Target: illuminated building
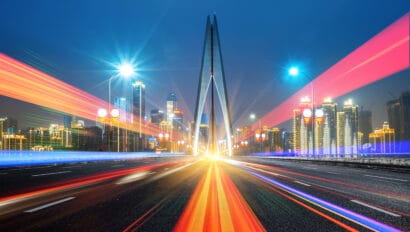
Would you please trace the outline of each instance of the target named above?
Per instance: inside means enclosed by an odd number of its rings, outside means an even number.
[[[4,125],[4,121],[8,118],[0,118],[0,150],[4,149],[3,148],[3,139]]]
[[[272,129],[268,131],[269,149],[271,151],[279,152],[283,152],[284,148],[283,149],[283,144],[282,131],[278,128],[272,128]]]
[[[344,141],[345,135],[345,126],[346,122],[345,117],[345,113],[343,112],[337,112],[337,126],[336,124],[337,130],[337,154],[340,156],[344,154],[344,150],[345,140]]]
[[[298,154],[300,154],[301,143],[300,140],[301,120],[301,114],[300,109],[294,109],[293,112],[293,151]]]
[[[127,112],[131,112],[131,104],[130,100],[124,97],[118,97],[114,98],[114,104],[115,108],[119,109],[120,113],[119,116],[119,120],[122,122],[131,122],[131,120],[129,119],[127,119]]]
[[[18,124],[17,120],[11,117],[6,117],[3,123],[3,127],[4,133],[5,131],[8,135],[15,134],[16,134],[18,130]]]
[[[300,154],[305,155],[309,155],[313,154],[313,121],[312,104],[309,98],[305,97],[301,99],[301,101],[299,107],[301,111],[300,135]]]
[[[359,132],[363,133],[363,139],[360,144],[369,143],[369,135],[372,131],[372,112],[367,110],[360,110],[359,115],[359,119],[358,123],[359,127]]]
[[[71,127],[71,123],[73,119],[72,115],[65,114],[63,117],[63,121],[64,125],[65,128],[70,129]]]
[[[331,98],[326,98],[323,103],[322,105],[323,115],[323,120],[322,131],[323,135],[322,144],[321,148],[324,155],[336,155],[337,153],[337,103],[333,102]]]
[[[376,130],[372,133],[369,134],[369,140],[372,145],[372,149],[374,152],[381,153],[394,153],[395,151],[395,130],[392,128],[390,128],[388,122],[384,122],[382,129]]]
[[[397,148],[400,152],[410,152],[410,92],[408,91],[401,94],[398,99],[390,101],[387,104],[388,121],[390,126],[395,130],[395,137],[396,141],[400,141]]]
[[[282,133],[283,144],[283,148],[284,152],[289,152],[289,153],[293,151],[293,144],[294,134],[292,132],[284,131]]]
[[[184,114],[183,111],[178,108],[174,108],[176,109],[173,112],[174,117],[173,118],[173,128],[175,128],[179,131],[184,131],[185,127],[183,123]]]
[[[350,99],[346,101],[345,100],[343,108],[344,116],[344,150],[343,154],[346,155],[357,155],[358,151],[358,107],[357,105],[353,105],[353,103],[351,99]]]
[[[200,126],[200,134],[201,142],[203,143],[207,143],[209,138],[209,120],[206,114],[202,114]]]
[[[133,101],[132,103],[133,109],[132,109],[134,116],[139,117],[143,120],[145,117],[145,85],[144,83],[140,81],[136,81],[132,86],[133,86]]]
[[[172,92],[168,94],[166,101],[166,113],[167,121],[169,125],[173,125],[174,110],[177,108],[177,101],[176,94]]]
[[[145,149],[144,142],[144,136],[142,133],[142,125],[145,121],[145,87],[144,83],[140,81],[136,81],[132,86],[133,86],[133,101],[132,105],[133,107],[132,111],[133,113],[133,117],[137,117],[139,121],[132,120],[133,123],[137,123],[139,128],[138,129],[138,135],[137,144],[133,144],[133,149],[131,150],[143,150]],[[136,139],[131,139],[132,142]],[[135,133],[131,135],[135,136]],[[137,145],[136,147],[134,146]]]
[[[150,117],[151,123],[152,123],[156,125],[160,125],[160,124],[164,119],[164,112],[158,109],[152,109],[150,113]]]

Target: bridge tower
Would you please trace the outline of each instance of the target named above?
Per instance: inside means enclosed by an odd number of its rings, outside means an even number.
[[[203,51],[200,75],[198,89],[195,116],[194,139],[194,144],[193,149],[194,155],[198,155],[199,141],[199,131],[202,113],[203,113],[209,87],[211,87],[211,121],[210,119],[211,139],[210,150],[211,154],[215,154],[216,143],[215,142],[215,120],[214,97],[214,88],[218,95],[220,104],[222,109],[223,119],[225,127],[226,137],[226,142],[229,156],[232,156],[232,131],[231,118],[224,74],[221,50],[216,17],[214,14],[212,22],[210,16],[207,17],[207,21]]]

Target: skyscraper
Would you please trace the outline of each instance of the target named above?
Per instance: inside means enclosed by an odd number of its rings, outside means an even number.
[[[410,90],[401,94],[398,99],[390,101],[387,104],[388,121],[391,128],[395,129],[395,137],[396,141],[398,141],[396,150],[399,152],[410,152]]]
[[[410,141],[410,91],[406,92],[402,93],[400,97],[399,96],[400,107],[401,105],[400,114],[400,127],[401,125],[400,132],[400,137],[401,141],[407,141],[408,144]],[[407,151],[410,151],[410,147],[407,147]]]
[[[158,109],[152,109],[150,113],[151,124],[152,123],[156,125],[160,125],[160,124],[164,119],[164,112]]]
[[[369,143],[369,135],[372,131],[372,112],[367,110],[360,110],[359,115],[359,130],[362,134],[363,132],[363,137],[362,144],[367,143]]]
[[[344,138],[344,143],[345,147],[344,154],[347,155],[357,155],[358,151],[358,106],[353,104],[352,100],[350,99],[346,101],[345,100],[343,109],[345,120],[345,124],[344,131],[345,129]]]
[[[119,109],[120,113],[119,116],[119,120],[122,122],[126,122],[126,121],[130,122],[131,121],[128,117],[127,119],[127,112],[130,112],[131,110],[131,104],[130,100],[124,97],[118,97],[114,98],[114,106]]]
[[[302,98],[299,106],[301,111],[300,135],[300,150],[302,155],[312,155],[313,153],[313,124],[312,105],[311,100],[307,97],[303,97],[305,98]]]
[[[132,111],[134,115],[134,117],[139,117],[143,120],[145,117],[145,87],[144,83],[140,81],[137,81],[132,85],[133,89],[133,104],[132,102],[133,107]]]
[[[296,154],[300,154],[301,143],[300,140],[301,121],[301,114],[300,109],[294,109],[293,112],[293,150]]]
[[[184,115],[183,111],[178,108],[176,108],[173,113],[174,114],[173,121],[173,128],[175,128],[180,131],[184,130],[185,128],[183,127],[185,127],[183,123]]]
[[[145,149],[144,144],[144,136],[142,131],[145,115],[145,86],[142,81],[137,81],[132,85],[133,87],[133,118],[138,116],[138,121],[133,120],[132,122],[138,124],[138,139],[137,150],[141,150]]]
[[[397,140],[401,140],[400,131],[401,131],[400,120],[400,104],[398,99],[396,99],[388,102],[387,101],[387,106],[388,122],[390,126],[390,127],[395,129],[395,136]]]
[[[331,98],[325,98],[323,105],[322,103],[323,115],[323,150],[323,154],[326,155],[336,155],[337,153],[337,103],[333,102]]]
[[[177,107],[177,98],[175,93],[172,92],[168,94],[166,101],[166,115],[168,124],[171,125],[173,124],[173,121],[174,111]]]
[[[345,116],[345,112],[337,112],[337,152],[338,156],[343,156],[345,152],[345,133],[346,135],[345,129],[346,121]]]

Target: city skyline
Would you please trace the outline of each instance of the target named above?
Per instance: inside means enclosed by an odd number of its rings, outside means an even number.
[[[298,23],[309,17],[309,11],[301,11],[297,7],[294,13],[288,16],[281,14],[273,15],[271,20],[262,21],[259,15],[252,15],[251,20],[257,27],[248,29],[255,38],[248,36],[238,38],[241,21],[234,24],[232,19],[237,18],[237,13],[227,13],[227,7],[244,8],[245,2],[234,6],[229,3],[212,3],[206,7],[193,8],[193,13],[185,12],[176,5],[161,6],[146,3],[148,8],[159,11],[148,18],[148,22],[158,25],[154,33],[159,38],[162,32],[169,36],[167,29],[170,22],[165,22],[167,18],[172,16],[174,23],[179,23],[183,15],[202,12],[213,4],[222,24],[221,34],[224,51],[228,93],[231,104],[234,126],[247,124],[249,111],[262,116],[309,81],[305,78],[299,81],[287,80],[285,68],[290,64],[299,62],[308,76],[316,76],[400,17],[409,9],[410,5],[404,1],[387,1],[368,5],[364,2],[347,1],[325,11],[316,13],[328,20],[324,32],[320,28],[297,27]],[[1,38],[0,49],[10,55],[36,67],[82,89],[86,89],[102,99],[106,99],[106,82],[110,74],[111,64],[121,59],[130,58],[137,64],[138,74],[136,78],[142,80],[151,91],[147,90],[147,110],[157,108],[168,92],[175,91],[180,97],[180,107],[185,113],[185,119],[193,121],[194,102],[189,96],[194,95],[194,91],[185,85],[196,85],[200,63],[201,32],[198,28],[203,27],[203,17],[193,17],[194,21],[177,29],[182,31],[193,26],[194,30],[185,50],[178,41],[176,35],[165,41],[161,50],[170,47],[173,56],[165,56],[167,60],[161,60],[160,66],[152,49],[159,48],[158,40],[144,38],[149,45],[140,47],[141,43],[125,40],[124,48],[118,45],[122,38],[120,33],[116,33],[119,37],[113,40],[106,37],[104,41],[113,41],[112,46],[100,53],[98,43],[90,49],[77,52],[79,48],[83,48],[83,43],[74,44],[56,34],[59,30],[56,26],[42,27],[42,19],[29,13],[27,17],[37,19],[32,26],[44,32],[48,31],[55,36],[44,38],[52,41],[47,51],[39,52],[44,41],[29,30],[23,31],[28,21],[22,20],[18,21],[7,19],[1,29],[8,32]],[[385,103],[392,99],[390,95],[398,94],[409,89],[409,71],[407,70],[348,94],[346,98],[352,98],[360,105],[373,112],[373,125],[379,125],[386,120]],[[43,115],[53,115],[35,107],[13,101],[2,97],[0,103],[6,114],[17,116],[22,113],[19,107],[12,106],[23,106],[31,112],[39,112]],[[249,52],[250,44],[260,44],[252,39],[277,36],[267,49],[275,52],[266,52],[258,46],[254,48],[254,52]],[[84,38],[91,38],[91,34],[78,33],[83,29],[70,27],[67,32],[74,41]],[[336,22],[336,16],[330,16],[328,12],[338,12],[344,9],[349,16],[344,22]],[[99,30],[105,35],[110,31],[127,32],[126,28],[103,28],[101,24],[95,24],[95,30]],[[251,54],[252,61],[234,55],[233,49],[239,46],[243,49],[243,53]],[[295,30],[289,30],[283,25],[274,24],[281,21],[278,17],[286,17],[291,25],[296,25]],[[113,93],[123,91],[125,83],[113,81]],[[295,42],[309,41],[309,49],[320,51],[311,57],[307,56],[306,43],[299,44]],[[56,22],[71,25],[73,14],[64,19],[57,17]],[[143,31],[147,28],[138,24],[133,26],[136,36],[142,38],[138,31]],[[65,41],[70,45],[66,53],[55,47]],[[373,8],[365,15],[359,14],[357,10],[369,5]],[[365,27],[355,22],[372,20],[371,27]],[[256,78],[260,84],[246,85],[248,78]],[[4,1],[2,9],[13,9],[13,3]],[[313,12],[323,2],[317,1],[309,6]],[[384,5],[389,5],[391,10],[381,15],[376,13],[385,9]],[[307,40],[299,40],[300,36],[287,36],[290,33],[305,35]],[[276,49],[285,44],[293,44],[288,50]],[[287,3],[276,4],[277,10],[288,7]],[[127,14],[122,18],[115,19],[120,22],[134,16]],[[49,12],[43,17],[55,17],[56,12]],[[15,17],[19,15],[8,15],[6,11],[2,17]],[[282,36],[293,39],[284,43]],[[160,84],[166,79],[170,81],[166,86]],[[174,7],[176,11],[168,11],[166,7]],[[251,8],[260,10],[259,6],[246,6]],[[31,41],[32,47],[27,47],[27,40]],[[240,93],[253,93],[251,97]],[[270,3],[262,3],[269,9]],[[284,127],[290,129],[290,121]],[[336,23],[334,28],[329,27],[331,23]],[[18,41],[12,39],[20,34]],[[374,91],[382,93],[373,96]],[[354,4],[356,11],[349,7]],[[266,27],[272,24],[277,27]],[[176,18],[174,14],[182,14]],[[161,18],[158,12],[163,12]],[[25,44],[20,49],[19,44]],[[261,101],[264,104],[254,104]],[[238,69],[232,67],[244,67]]]

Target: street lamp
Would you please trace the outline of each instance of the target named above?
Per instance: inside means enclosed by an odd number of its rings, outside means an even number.
[[[304,109],[303,113],[302,114],[306,124],[312,117],[312,154],[314,158],[316,153],[315,148],[315,132],[316,116],[318,116],[322,119],[323,115],[318,115],[315,111],[314,89],[313,79],[309,78],[309,80],[311,84],[311,101],[312,99],[311,106],[311,110],[309,109]],[[300,75],[300,72],[299,67],[295,66],[291,66],[288,70],[288,72],[289,76],[296,77]]]
[[[128,78],[135,74],[134,66],[129,63],[123,63],[117,66],[117,73],[109,78],[108,89],[108,112],[111,112],[111,83],[113,78],[119,77]],[[110,142],[108,139],[108,148],[110,151]],[[119,140],[118,143],[119,145]]]

